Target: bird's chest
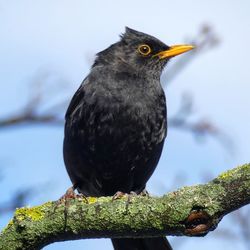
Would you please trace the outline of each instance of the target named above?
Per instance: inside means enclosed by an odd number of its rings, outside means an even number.
[[[131,138],[131,140],[134,140],[141,144],[142,147],[150,147],[154,144],[160,143],[165,135],[166,125],[165,106],[160,106],[158,102],[154,102],[142,101],[137,99],[135,100],[131,100],[130,103],[121,107],[121,112],[119,112],[116,127],[123,131],[123,135]]]
[[[92,109],[89,110],[89,114],[87,115],[81,130],[84,141],[87,141],[92,148],[99,151],[104,149],[108,153],[118,150],[120,152],[129,148],[134,148],[147,151],[155,145],[161,142],[165,138],[166,132],[166,109],[164,96],[158,98],[146,97],[148,96],[132,93],[126,93],[126,95],[122,94],[118,95],[102,96],[96,102]]]

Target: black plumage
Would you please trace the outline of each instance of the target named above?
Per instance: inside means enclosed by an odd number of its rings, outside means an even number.
[[[126,31],[121,40],[98,54],[90,72],[81,85],[70,102],[66,115],[64,146],[64,159],[67,170],[73,184],[80,192],[87,196],[104,196],[113,195],[118,191],[126,193],[135,192],[139,194],[145,187],[148,180],[156,167],[161,154],[167,132],[166,105],[165,95],[160,83],[160,75],[169,58],[189,50],[191,46],[170,47],[153,37],[126,27]],[[129,239],[113,239],[114,248],[119,250],[134,249],[153,250],[157,241],[162,246],[157,249],[171,249],[166,240],[162,238],[153,239],[139,239],[135,240]]]

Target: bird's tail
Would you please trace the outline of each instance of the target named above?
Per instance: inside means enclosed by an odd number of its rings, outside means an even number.
[[[166,237],[158,237],[156,238],[139,238],[133,239],[129,238],[119,239],[112,239],[113,247],[114,245],[114,250],[172,250],[172,248],[169,243]]]

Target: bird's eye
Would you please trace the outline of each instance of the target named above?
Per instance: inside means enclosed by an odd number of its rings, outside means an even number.
[[[138,48],[139,53],[143,55],[144,56],[146,56],[150,54],[151,53],[151,49],[150,46],[146,45],[148,44],[142,44],[144,45],[140,45]]]

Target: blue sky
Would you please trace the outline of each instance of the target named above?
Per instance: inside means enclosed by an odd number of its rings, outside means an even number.
[[[151,34],[169,44],[181,43],[188,37],[195,35],[202,24],[209,23],[214,27],[221,41],[219,46],[192,61],[174,80],[166,90],[169,115],[178,109],[182,92],[191,92],[194,97],[195,116],[210,119],[234,140],[236,150],[234,154],[228,153],[214,138],[207,138],[205,143],[198,143],[189,133],[170,129],[161,160],[156,171],[148,184],[148,189],[155,194],[162,194],[172,187],[176,176],[182,175],[186,176],[185,184],[191,185],[202,182],[203,173],[209,173],[212,177],[239,164],[249,162],[250,121],[249,112],[250,100],[249,96],[250,88],[249,51],[250,37],[249,29],[250,17],[249,12],[250,4],[248,0],[234,1],[230,0],[192,1],[135,1],[129,0],[121,2],[112,0],[99,1],[95,0],[89,1],[51,1],[47,0],[41,1],[8,1],[0,0],[0,29],[1,33],[0,46],[0,116],[18,111],[28,98],[32,84],[41,75],[50,75],[41,85],[53,98],[62,99],[66,96],[70,97],[89,71],[90,63],[96,53],[116,41],[126,26]],[[4,179],[1,183],[1,201],[5,201],[17,189],[23,187],[38,186],[38,193],[29,205],[40,204],[48,200],[54,200],[61,196],[71,184],[64,168],[62,156],[63,127],[28,126],[24,128],[0,130],[0,161]],[[221,249],[225,247],[229,250],[234,249],[243,250],[245,246],[239,241],[231,241],[217,238],[216,231],[204,238],[187,238],[177,249]],[[45,247],[46,250],[61,249],[112,249],[108,240],[84,240],[71,242],[58,243]],[[230,224],[230,218],[225,218],[218,228],[227,228]],[[0,226],[4,226],[11,215],[1,218]],[[172,243],[178,245],[178,240],[182,242],[183,238],[171,238]],[[53,103],[54,99],[49,98],[49,102]]]

